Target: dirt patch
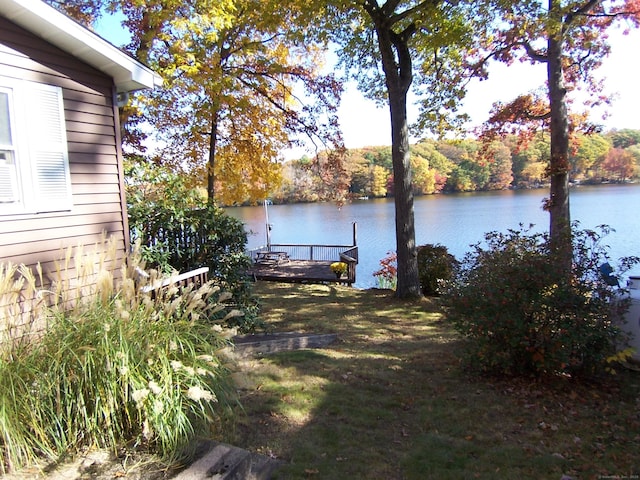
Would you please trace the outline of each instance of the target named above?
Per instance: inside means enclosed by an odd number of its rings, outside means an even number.
[[[116,478],[135,480],[162,480],[170,478],[177,473],[178,469],[171,469],[150,454],[139,452],[127,452],[116,455],[106,450],[93,450],[79,456],[73,460],[58,463],[42,464],[2,476],[2,480],[37,480],[41,479],[52,480],[112,480]]]

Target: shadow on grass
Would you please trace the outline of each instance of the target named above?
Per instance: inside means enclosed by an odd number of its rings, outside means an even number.
[[[467,376],[460,368],[456,355],[461,342],[447,325],[436,300],[401,302],[384,290],[361,291],[340,287],[258,284],[258,294],[263,301],[265,319],[275,330],[338,334],[339,342],[326,349],[286,352],[242,363],[242,400],[246,413],[239,423],[234,440],[240,446],[282,459],[285,463],[274,478],[363,479],[560,478],[564,473],[582,478],[639,473],[636,454],[640,439],[640,422],[634,404],[640,379],[632,375],[633,392],[594,390],[588,386],[567,383],[551,386],[519,380],[490,380]]]

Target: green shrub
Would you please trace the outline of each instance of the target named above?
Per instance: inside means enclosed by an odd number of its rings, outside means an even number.
[[[93,276],[94,283],[81,284],[82,298],[67,290],[78,287],[78,280],[54,284],[49,292],[54,299],[76,299],[63,302],[65,306],[39,307],[39,318],[49,324],[40,339],[30,346],[21,341],[5,347],[0,353],[0,471],[4,472],[28,464],[42,456],[54,459],[88,446],[117,448],[125,444],[142,446],[167,459],[174,459],[184,454],[196,434],[212,435],[222,426],[236,400],[221,350],[229,344],[230,331],[205,321],[213,310],[226,313],[229,318],[239,315],[238,311],[226,311],[222,304],[227,296],[209,282],[198,289],[170,287],[155,291],[154,295],[142,293],[132,268],[123,268],[121,279],[116,289],[110,272],[101,270]],[[3,273],[15,276],[16,268],[10,268]]]
[[[223,210],[208,202],[192,187],[186,183],[186,178],[169,171],[165,168],[138,164],[127,169],[129,183],[127,191],[129,222],[132,239],[138,243],[147,266],[165,273],[172,271],[184,272],[205,266],[209,267],[209,278],[226,291],[231,293],[235,304],[245,312],[245,316],[232,319],[229,326],[234,326],[245,332],[263,327],[258,318],[258,306],[251,293],[251,282],[246,273],[251,263],[250,258],[246,255],[247,235],[242,222],[226,214]]]
[[[445,246],[428,244],[418,247],[418,269],[421,289],[423,294],[429,296],[439,295],[441,292],[441,285],[452,279],[458,264],[454,256],[450,254]]]
[[[528,230],[510,231],[505,234],[494,232],[485,235],[486,246],[477,244],[462,262],[460,273],[444,297],[449,316],[457,330],[468,339],[467,365],[472,368],[495,373],[544,375],[561,372],[573,374],[592,374],[604,369],[608,357],[614,354],[621,335],[615,323],[627,305],[622,301],[617,288],[608,284],[602,277],[598,267],[609,261],[606,247],[600,241],[610,230],[603,226],[600,233],[589,230],[578,231],[574,225],[573,239],[574,249],[573,271],[569,278],[563,278],[558,274],[557,263],[549,252],[547,235],[531,234]],[[639,259],[630,257],[621,260],[618,272],[622,273]]]

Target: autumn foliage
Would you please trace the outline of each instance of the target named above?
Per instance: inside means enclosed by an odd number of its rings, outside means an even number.
[[[424,140],[412,145],[410,153],[413,172],[413,195],[426,195],[442,193],[537,188],[548,185],[549,135],[539,131],[524,146],[515,134],[500,138],[483,147],[482,140]],[[640,176],[640,130],[616,130],[604,134],[576,135],[569,159],[570,174],[573,182],[585,184],[632,181]],[[351,149],[347,151],[340,171],[334,170],[335,178],[344,183],[351,199],[392,197],[394,193],[390,146]],[[271,198],[275,203],[312,202],[331,197],[326,182],[322,182],[317,174],[314,160],[307,157],[282,163],[282,186],[273,190]]]

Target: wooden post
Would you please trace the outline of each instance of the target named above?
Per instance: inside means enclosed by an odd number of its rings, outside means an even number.
[[[353,227],[353,244],[351,245],[356,246],[357,244],[357,222],[354,222],[352,223]]]
[[[271,226],[269,222],[268,209],[268,200],[266,199],[264,200],[265,220],[265,229],[267,247],[268,251],[271,251]]]
[[[350,262],[349,265],[350,274],[349,276],[351,281],[350,286],[352,286],[354,282],[355,284],[356,278],[356,264],[352,262]]]

